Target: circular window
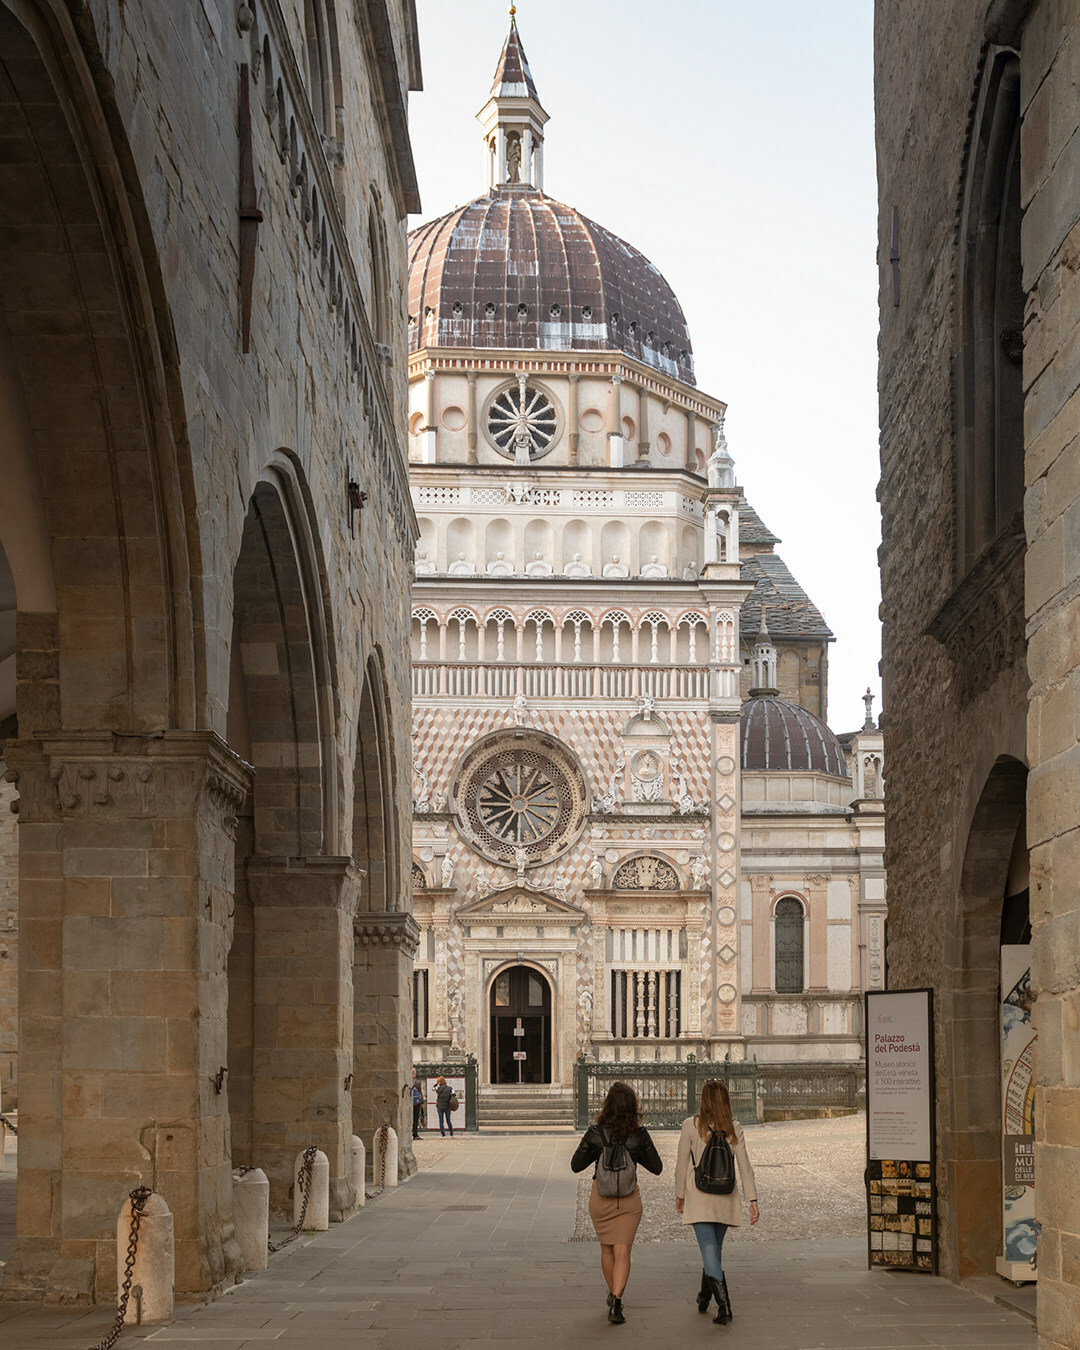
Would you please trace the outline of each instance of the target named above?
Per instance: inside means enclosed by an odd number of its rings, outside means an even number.
[[[527,452],[529,461],[541,458],[553,447],[558,435],[560,418],[555,404],[545,391],[530,382],[522,386],[516,381],[496,393],[490,400],[485,413],[484,423],[489,441],[500,453],[516,462],[520,460],[519,449]]]
[[[508,732],[489,737],[467,752],[459,765],[452,790],[452,807],[461,833],[478,852],[502,864],[536,866],[555,858],[573,843],[584,824],[587,812],[587,794],[583,777],[575,757],[555,739],[534,733]]]

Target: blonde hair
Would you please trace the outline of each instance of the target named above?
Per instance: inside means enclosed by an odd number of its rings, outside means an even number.
[[[694,1119],[701,1138],[706,1138],[712,1131],[725,1135],[732,1144],[735,1140],[734,1123],[730,1099],[726,1084],[720,1079],[709,1079],[702,1086],[699,1111]]]

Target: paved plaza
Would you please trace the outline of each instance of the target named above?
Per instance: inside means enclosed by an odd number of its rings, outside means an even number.
[[[621,1328],[608,1325],[596,1242],[576,1238],[579,1183],[567,1166],[576,1140],[565,1137],[459,1137],[420,1142],[422,1171],[405,1185],[377,1196],[352,1221],[300,1242],[273,1259],[271,1267],[209,1306],[181,1308],[170,1326],[126,1329],[118,1342],[236,1350],[272,1345],[280,1350],[329,1350],[337,1345],[363,1350],[455,1350],[456,1346],[540,1350],[629,1342],[642,1347],[726,1344],[745,1350],[883,1350],[887,1347],[976,1347],[981,1350],[1034,1350],[1038,1340],[1029,1319],[930,1276],[866,1271],[864,1240],[858,1236],[806,1237],[802,1228],[814,1190],[831,1189],[858,1149],[858,1125],[851,1121],[752,1128],[747,1135],[757,1166],[763,1216],[757,1230],[732,1235],[725,1259],[735,1316],[732,1327],[716,1327],[692,1305],[700,1270],[693,1241],[663,1218],[670,1205],[670,1179],[663,1177],[646,1192],[646,1216],[625,1300],[627,1323]],[[102,1334],[109,1321],[107,1310],[35,1309],[0,1303],[0,1341],[6,1350],[72,1346],[84,1350]],[[849,1199],[821,1209],[828,1232],[851,1225],[858,1174],[847,1181]]]

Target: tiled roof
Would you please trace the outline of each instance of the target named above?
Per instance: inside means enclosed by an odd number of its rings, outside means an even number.
[[[512,16],[509,32],[501,53],[493,82],[491,93],[493,97],[531,97],[539,104],[539,98],[516,26],[516,21]]]
[[[754,589],[741,611],[740,626],[744,634],[755,634],[760,627],[762,603],[764,604],[768,629],[773,638],[807,638],[817,640],[831,640],[834,636],[821,614],[778,555],[770,552],[749,557],[742,565],[742,580],[754,582]],[[742,523],[742,508],[740,508],[740,532]]]
[[[415,230],[409,235],[409,349],[442,348],[620,351],[686,384],[695,384],[691,343],[683,311],[669,284],[651,262],[629,244],[573,209],[528,186],[505,185]]]
[[[849,776],[844,752],[835,734],[819,719],[807,710],[771,696],[762,696],[748,701],[742,707],[740,734],[743,769],[747,771],[812,771],[845,778]]]
[[[739,535],[740,543],[759,544],[775,544],[781,542],[780,538],[771,532],[754,509],[743,496],[739,503]]]

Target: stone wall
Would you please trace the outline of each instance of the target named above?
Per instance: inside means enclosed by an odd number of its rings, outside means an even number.
[[[1078,1021],[1077,764],[1075,599],[1080,562],[1069,525],[1078,490],[1075,398],[1080,369],[1075,358],[1078,118],[1072,82],[1077,46],[1075,7],[1054,4],[878,2],[875,39],[879,184],[880,346],[885,733],[888,757],[889,981],[893,988],[928,984],[936,990],[941,1268],[953,1278],[994,1271],[1001,1244],[1000,1106],[997,992],[1003,904],[1017,833],[1031,848],[1032,971],[1039,1036],[1035,1106],[1040,1336],[1047,1347],[1080,1346],[1080,1277],[1077,1266],[1080,1160],[1074,1124],[1080,1107],[1080,1063],[1070,1047]],[[989,424],[1001,439],[1001,401],[987,394],[986,370],[1019,346],[1005,319],[973,346],[974,312],[984,302],[976,258],[980,207],[989,197],[988,159],[1008,111],[993,82],[1014,60],[1019,50],[1019,206],[1024,208],[1016,304],[1023,303],[1023,424],[1011,452],[1025,461],[1024,519],[1000,519],[972,551],[972,520],[979,508],[970,455]]]
[[[5,1111],[17,1107],[17,1057],[18,889],[18,852],[16,815],[9,809],[17,794],[9,784],[0,781],[0,1097]],[[0,780],[6,766],[0,760]]]
[[[0,15],[1,115],[14,152],[1,171],[13,239],[0,280],[0,407],[5,427],[0,535],[17,590],[17,737],[4,747],[19,795],[20,1168],[16,1251],[4,1271],[5,1296],[108,1300],[115,1285],[115,1216],[133,1184],[154,1185],[175,1214],[178,1296],[205,1296],[229,1284],[239,1271],[231,1217],[231,1109],[244,1159],[266,1167],[281,1202],[296,1151],[314,1141],[329,1154],[337,1217],[354,1206],[348,1152],[355,1103],[383,1091],[381,1058],[354,1054],[354,916],[374,906],[407,920],[409,837],[407,602],[415,526],[406,486],[404,337],[405,211],[417,206],[404,119],[406,90],[415,84],[411,5],[340,5],[317,80],[302,33],[303,6],[213,1],[194,8],[91,0],[73,22],[68,4],[39,0]],[[379,1038],[409,1050],[404,1011],[379,1007]],[[358,792],[376,738],[380,775]]]

